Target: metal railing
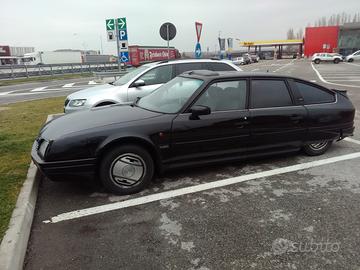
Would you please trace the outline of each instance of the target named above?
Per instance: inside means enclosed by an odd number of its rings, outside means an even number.
[[[0,79],[8,79],[23,78],[27,78],[35,76],[43,76],[56,75],[78,73],[103,72],[108,71],[115,71],[119,69],[117,63],[89,63],[83,64],[69,63],[67,64],[58,64],[36,65],[6,65],[0,66]]]

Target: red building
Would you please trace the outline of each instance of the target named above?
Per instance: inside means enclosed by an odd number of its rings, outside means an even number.
[[[338,48],[339,26],[326,26],[322,27],[307,27],[305,31],[305,38],[304,53],[306,57],[311,57],[314,53],[325,52],[334,52],[338,50]]]

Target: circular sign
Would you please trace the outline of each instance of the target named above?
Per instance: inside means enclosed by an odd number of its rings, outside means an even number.
[[[201,58],[201,47],[200,43],[197,43],[195,49],[195,57],[197,58]]]
[[[176,28],[172,23],[168,22],[163,24],[162,25],[160,28],[160,36],[165,40],[172,40],[176,35]]]

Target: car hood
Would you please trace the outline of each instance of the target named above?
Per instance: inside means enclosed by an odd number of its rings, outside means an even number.
[[[54,140],[68,134],[79,132],[89,129],[101,127],[114,124],[123,124],[127,123],[161,116],[164,114],[149,111],[136,106],[128,105],[112,105],[92,109],[88,111],[82,111],[72,114],[63,115],[51,121],[44,125],[40,132],[40,137],[49,140]]]
[[[106,95],[110,92],[112,92],[115,90],[119,90],[126,89],[126,87],[122,86],[116,86],[109,84],[104,84],[106,85],[101,85],[81,90],[73,93],[68,96],[67,98],[71,100],[76,99],[88,99],[94,96],[102,96]]]

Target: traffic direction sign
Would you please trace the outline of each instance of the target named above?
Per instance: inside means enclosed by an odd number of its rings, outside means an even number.
[[[195,53],[195,57],[197,58],[201,58],[201,53],[202,55],[201,50],[201,46],[199,42],[197,44],[196,42]]]
[[[121,29],[125,29],[127,28],[126,23],[126,19],[125,17],[123,18],[118,18],[117,21],[119,31]]]
[[[107,19],[106,22],[106,30],[115,30],[115,19]]]

